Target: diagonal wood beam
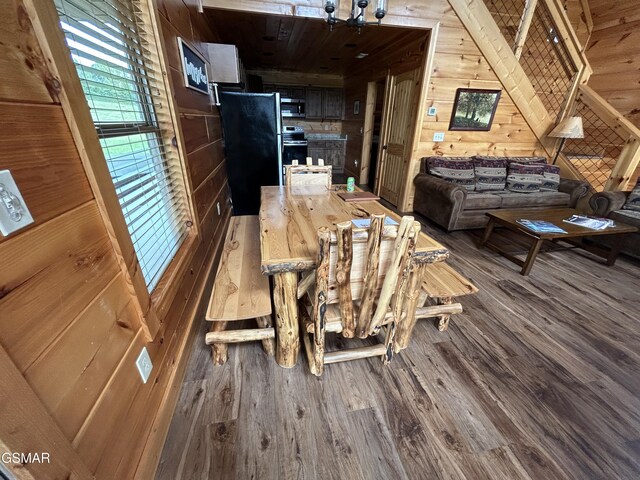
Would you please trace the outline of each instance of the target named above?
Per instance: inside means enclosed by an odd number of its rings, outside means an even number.
[[[516,106],[550,157],[553,155],[555,142],[545,135],[552,129],[554,122],[554,117],[548,113],[527,76],[486,6],[482,0],[447,0],[483,54],[488,63],[494,71]]]

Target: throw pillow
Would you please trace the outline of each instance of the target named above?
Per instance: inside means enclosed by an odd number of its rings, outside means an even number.
[[[507,162],[503,158],[491,157],[473,156],[472,159],[474,167],[476,183],[476,191],[495,191],[504,190],[506,186],[507,168]]]
[[[475,177],[473,164],[467,157],[429,157],[427,161],[428,165],[429,173],[444,180],[461,186],[470,191],[475,190]]]
[[[627,198],[626,202],[623,207],[623,209],[628,210],[640,211],[640,179],[638,179],[637,183]]]
[[[546,158],[542,157],[538,157],[534,156],[535,157],[504,157],[508,164],[516,163],[521,164],[546,164],[547,162]]]
[[[541,191],[558,191],[560,180],[560,168],[557,166],[544,164],[543,167],[543,177],[541,187]]]
[[[511,163],[509,166],[509,174],[507,178],[507,187],[509,191],[520,193],[530,193],[539,192],[542,182],[544,170],[544,165],[525,164]]]

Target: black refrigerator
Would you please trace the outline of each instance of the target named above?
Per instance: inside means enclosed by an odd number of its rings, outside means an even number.
[[[260,206],[260,186],[282,185],[282,130],[279,93],[251,93],[220,92],[220,111],[224,137],[226,165],[233,206],[234,215],[258,215]]]

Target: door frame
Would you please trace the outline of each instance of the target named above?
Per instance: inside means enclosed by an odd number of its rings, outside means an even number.
[[[378,82],[370,80],[367,84],[367,90],[364,115],[363,140],[361,152],[361,166],[359,174],[359,184],[368,184],[370,173],[371,148],[373,140],[373,134],[375,118],[375,108],[377,100],[377,94]]]
[[[404,160],[404,167],[402,175],[404,182],[400,187],[397,208],[400,212],[412,210],[413,191],[412,187],[413,179],[419,170],[420,160],[417,158],[423,122],[426,113],[428,92],[433,68],[439,25],[437,25],[429,29],[429,36],[418,74],[418,82],[416,88],[418,94],[417,107],[412,115],[410,133],[408,140],[409,149]],[[400,75],[388,71],[386,76],[382,120],[380,131],[380,141],[377,161],[374,193],[379,196],[382,182],[383,162],[383,154],[388,134],[388,122],[393,108],[392,101],[395,76]]]

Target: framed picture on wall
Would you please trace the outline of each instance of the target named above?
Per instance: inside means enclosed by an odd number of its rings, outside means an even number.
[[[353,114],[355,115],[359,115],[360,111],[360,102],[361,101],[358,100],[354,101]]]
[[[501,90],[471,89],[463,88],[459,88],[456,93],[452,114],[449,127],[449,130],[467,131],[489,131],[491,127],[501,94]]]

